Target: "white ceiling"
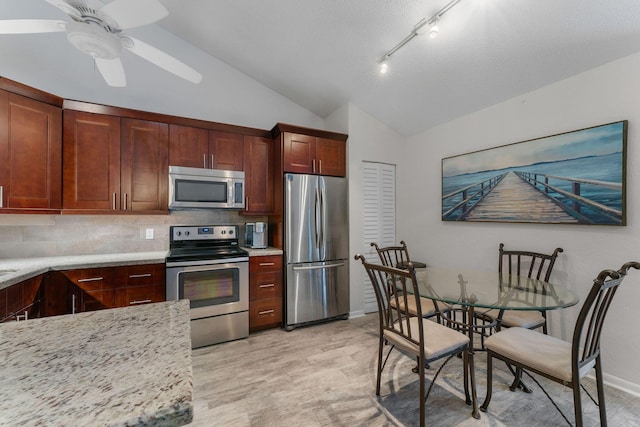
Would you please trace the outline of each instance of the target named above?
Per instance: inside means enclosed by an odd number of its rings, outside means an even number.
[[[347,102],[351,102],[405,136],[413,135],[439,124],[633,53],[640,51],[640,0],[462,0],[439,21],[439,38],[417,37],[391,57],[388,74],[379,75],[377,60],[407,35],[422,18],[431,16],[446,4],[448,0],[160,0],[171,13],[157,24],[175,35],[320,116],[325,117]],[[7,9],[18,9],[18,2],[11,3],[1,0],[0,19],[25,18],[61,19],[63,14],[43,0],[20,0],[20,17]],[[20,57],[28,61],[31,55],[48,55],[41,49],[42,38],[21,36],[0,36],[0,49],[7,39],[20,44]],[[145,37],[146,42],[162,48],[161,42]],[[189,64],[189,49],[185,49],[184,57],[174,54]],[[216,77],[201,69],[205,80]],[[62,72],[65,65],[50,63]]]

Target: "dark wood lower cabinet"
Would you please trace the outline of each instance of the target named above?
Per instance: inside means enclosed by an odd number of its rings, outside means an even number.
[[[0,322],[31,319],[43,316],[43,299],[42,282],[45,275],[40,275],[11,286],[0,291]]]
[[[249,272],[249,324],[250,332],[277,327],[281,326],[282,318],[282,266],[282,255],[274,255],[272,256],[260,256],[250,257]]]
[[[139,265],[52,271],[43,276],[42,283],[38,283],[39,306],[38,317],[50,316],[76,313],[165,301],[165,264],[145,264]],[[7,301],[16,301],[18,291],[25,295],[34,292],[25,286],[19,288],[15,285],[0,291],[0,302],[4,293]]]

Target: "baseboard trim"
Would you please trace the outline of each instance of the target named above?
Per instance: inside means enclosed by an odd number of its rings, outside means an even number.
[[[638,397],[640,397],[640,385],[630,382],[618,377],[609,374],[603,373],[603,380],[605,384]],[[588,376],[595,380],[595,375],[590,375]]]
[[[349,313],[349,319],[351,319],[365,316],[364,310],[357,310]]]

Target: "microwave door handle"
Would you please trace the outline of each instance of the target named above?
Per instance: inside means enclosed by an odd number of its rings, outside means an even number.
[[[227,201],[229,206],[233,206],[234,204],[234,187],[232,179],[227,182],[228,188],[228,199]]]

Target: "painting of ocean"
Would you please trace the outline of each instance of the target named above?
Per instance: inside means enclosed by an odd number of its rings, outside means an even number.
[[[446,221],[482,221],[625,225],[625,159],[627,120],[608,124],[446,158],[442,160],[442,219]]]

